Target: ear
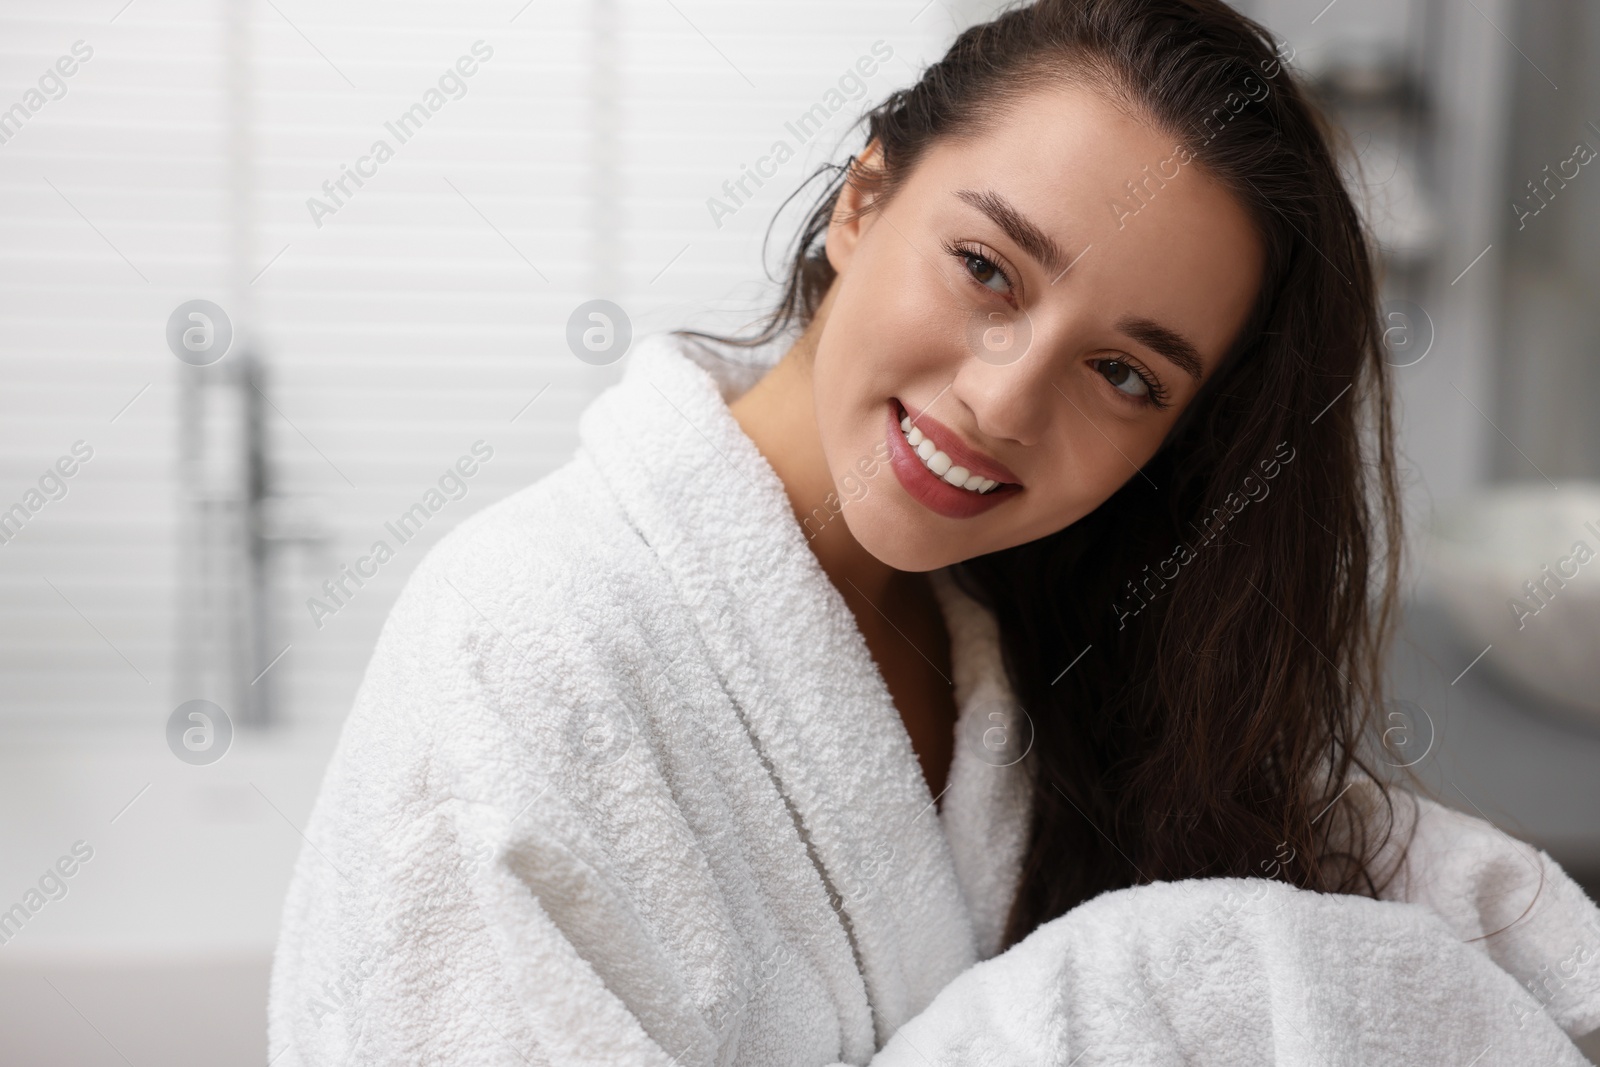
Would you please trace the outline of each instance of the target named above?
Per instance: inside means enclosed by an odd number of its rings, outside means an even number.
[[[839,192],[825,239],[825,253],[836,274],[843,273],[853,257],[856,246],[872,224],[875,214],[872,208],[878,181],[881,177],[882,155],[881,143],[874,138],[851,163],[846,179]]]

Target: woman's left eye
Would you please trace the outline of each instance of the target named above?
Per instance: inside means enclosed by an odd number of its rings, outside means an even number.
[[[1104,360],[1098,362],[1097,369],[1115,388],[1129,396],[1138,399],[1149,397],[1151,392],[1148,382],[1127,363],[1116,360]]]

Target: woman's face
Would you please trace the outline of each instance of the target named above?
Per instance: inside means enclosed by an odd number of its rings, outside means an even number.
[[[1260,283],[1263,253],[1244,208],[1168,138],[1082,88],[1057,88],[1030,93],[978,135],[935,143],[889,201],[851,221],[842,216],[863,202],[846,186],[827,236],[827,255],[838,276],[826,300],[812,368],[815,410],[823,451],[845,506],[841,511],[855,539],[879,560],[899,570],[924,571],[1050,535],[1093,511],[1147,462],[1242,328]],[[964,487],[987,475],[1001,484],[988,494],[950,483],[965,473]],[[900,425],[906,416],[927,443],[914,448]],[[876,144],[862,162],[876,162]]]

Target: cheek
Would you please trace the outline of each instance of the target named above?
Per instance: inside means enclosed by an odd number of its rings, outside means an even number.
[[[830,473],[842,496],[848,496],[848,483],[876,464],[889,420],[884,396],[895,377],[881,369],[870,348],[842,344],[835,338],[827,338],[819,350],[812,368],[813,403],[819,442]]]
[[[1062,408],[1056,412],[1058,427],[1047,468],[1046,491],[1042,495],[1054,526],[1044,532],[1053,532],[1093,512],[1130,480],[1145,478],[1139,469],[1159,448],[1167,423],[1147,419],[1131,422],[1103,414],[1105,403],[1101,400],[1098,412],[1086,398],[1075,396],[1076,408],[1062,400]]]
[[[972,305],[944,268],[944,253],[925,238],[916,246],[881,219],[860,245],[845,277],[828,327],[831,333],[836,327],[872,361],[874,371],[887,372],[910,370],[939,360],[949,338],[959,338]]]
[[[924,402],[934,401],[955,377],[964,354],[959,345],[961,313],[933,268],[892,230],[889,235],[911,261],[897,259],[895,249],[875,240],[863,242],[841,282],[812,366],[815,415],[825,455],[836,477],[843,477],[883,441],[888,423],[886,407],[889,396]]]

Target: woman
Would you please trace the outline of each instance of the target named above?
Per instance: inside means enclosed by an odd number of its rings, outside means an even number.
[[[1372,255],[1317,118],[1263,30],[1212,0],[1042,0],[962,33],[943,60],[867,115],[868,144],[838,175],[804,228],[781,304],[758,336],[731,344],[688,332],[642,341],[620,382],[583,413],[574,461],[458,528],[419,567],[389,619],[321,791],[289,896],[271,990],[271,1048],[313,1062],[769,1064],[1037,1062],[1325,1062],[1341,1048],[1381,1063],[1583,1062],[1567,1038],[1600,1024],[1600,913],[1547,856],[1368,775],[1360,748],[1378,694],[1399,546],[1389,393],[1378,337]],[[777,362],[734,358],[775,342]]]

